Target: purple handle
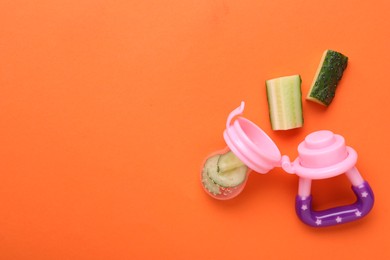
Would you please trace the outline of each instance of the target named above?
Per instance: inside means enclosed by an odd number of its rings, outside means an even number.
[[[321,211],[313,211],[311,207],[312,197],[310,196],[306,197],[302,197],[298,195],[296,198],[296,212],[299,218],[306,224],[313,227],[323,227],[336,225],[354,221],[363,217],[369,213],[373,206],[374,202],[374,196],[372,190],[370,186],[367,182],[363,182],[360,186],[352,186],[353,191],[357,197],[357,201],[353,204],[344,206],[337,207]]]

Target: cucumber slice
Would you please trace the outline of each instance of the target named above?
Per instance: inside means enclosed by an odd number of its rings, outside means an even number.
[[[301,87],[301,79],[300,75],[295,75],[291,76],[287,76],[273,79],[266,81],[267,98],[268,100],[269,110],[271,125],[273,130],[286,130],[301,127],[303,126],[302,100]]]
[[[208,169],[207,173],[209,178],[216,184],[225,188],[233,187],[237,186],[241,184],[245,181],[246,177],[247,170],[248,170],[247,166],[244,165],[234,169],[224,172],[218,172],[218,171],[217,167],[213,168],[208,168]]]
[[[241,161],[233,152],[230,151],[220,156],[218,162],[218,171],[222,173],[228,171],[229,171],[244,165]]]
[[[210,179],[207,174],[207,171],[203,171],[202,174],[202,182],[205,188],[211,193],[215,195],[217,195],[221,194],[221,187],[217,184],[213,182],[214,181]]]
[[[209,158],[205,163],[202,173],[202,181],[203,185],[207,191],[208,190],[211,193],[215,195],[217,195],[221,194],[221,187],[217,184],[211,179],[209,178],[207,172],[208,174],[209,169],[217,169],[217,164],[220,157],[220,155],[216,155],[214,156]]]
[[[311,87],[307,96],[306,99],[312,101],[316,102],[325,106],[329,106],[333,99],[334,98],[337,86],[342,77],[343,73],[347,66],[348,60],[349,58],[338,52],[330,50],[326,50],[323,54],[318,68]]]

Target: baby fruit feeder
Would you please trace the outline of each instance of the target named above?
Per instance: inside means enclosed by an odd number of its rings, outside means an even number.
[[[374,202],[374,196],[370,186],[362,177],[355,165],[357,161],[357,153],[353,148],[346,146],[344,138],[327,130],[317,131],[306,136],[305,140],[299,144],[298,149],[299,156],[292,163],[287,155],[282,156],[278,148],[268,135],[261,129],[251,121],[241,116],[244,109],[244,101],[241,106],[232,111],[228,117],[224,138],[229,149],[246,165],[253,171],[264,174],[276,167],[280,167],[289,174],[296,174],[299,178],[299,185],[295,208],[298,216],[305,224],[315,227],[319,227],[330,226],[350,222],[361,218],[369,213],[373,206]],[[312,180],[324,179],[340,175],[345,173],[351,182],[353,191],[357,199],[355,203],[320,211],[313,211],[311,204],[312,200],[311,193],[311,184]],[[243,188],[244,183],[235,193],[224,193],[225,197],[215,197],[219,199],[224,199],[231,198],[238,194]]]

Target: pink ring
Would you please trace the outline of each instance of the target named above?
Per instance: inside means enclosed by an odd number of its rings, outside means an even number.
[[[324,179],[340,175],[344,173],[353,167],[354,167],[357,161],[357,154],[354,149],[350,147],[346,147],[348,155],[343,161],[333,165],[327,167],[319,168],[309,168],[303,167],[300,163],[299,157],[293,162],[293,166],[295,170],[296,175],[303,178],[314,179]]]

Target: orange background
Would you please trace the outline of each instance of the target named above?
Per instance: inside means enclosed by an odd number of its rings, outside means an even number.
[[[390,125],[389,120],[390,2],[341,0],[318,1],[209,0],[117,1],[6,1],[2,0],[0,8],[0,259],[299,259],[390,259],[390,181],[388,157]],[[251,174],[243,192],[233,200],[223,202],[212,199],[202,190],[199,180],[200,164],[209,153],[225,147],[222,136],[227,116],[242,100],[246,101],[245,116],[264,128],[283,153],[295,159],[297,146],[307,134],[320,129],[329,129],[344,136],[348,144],[359,152],[358,168],[374,190],[376,201],[373,211],[361,221],[330,228],[316,229],[305,226],[295,215],[294,204],[298,179],[276,168],[266,175]],[[323,51],[330,48],[349,56],[349,64],[329,109],[303,100],[305,124],[301,129],[275,133],[270,127],[264,83],[266,79],[293,74],[301,74],[303,95],[306,96]],[[320,209],[354,202],[354,196],[344,175],[313,183],[314,207]]]

